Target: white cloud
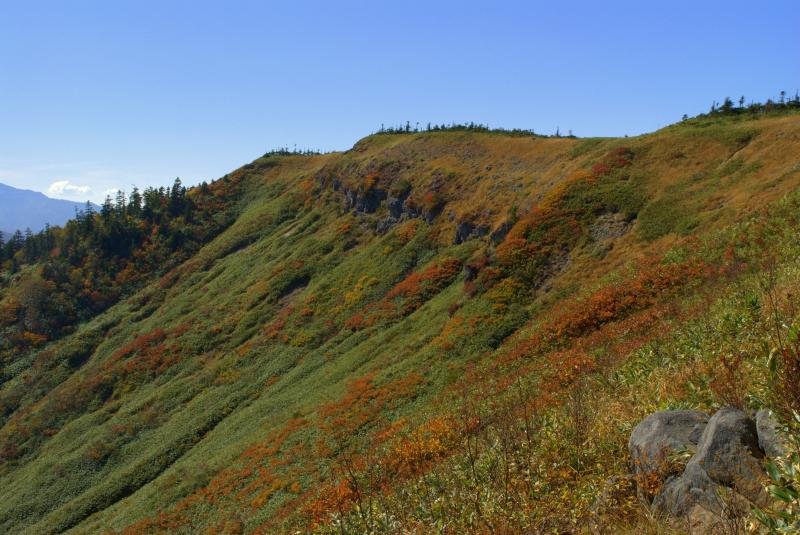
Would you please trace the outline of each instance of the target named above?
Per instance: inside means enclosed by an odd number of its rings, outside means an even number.
[[[92,190],[89,186],[72,184],[69,180],[61,180],[52,183],[48,189],[48,194],[59,196],[83,196],[92,194]]]

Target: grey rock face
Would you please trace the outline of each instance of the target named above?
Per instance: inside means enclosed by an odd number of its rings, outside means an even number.
[[[758,443],[762,451],[769,457],[778,457],[786,454],[786,448],[778,433],[778,424],[768,409],[762,409],[757,412],[755,417]]]
[[[653,504],[654,509],[660,513],[665,513],[675,517],[685,517],[697,504],[709,511],[721,511],[722,503],[717,495],[715,483],[699,465],[689,463],[682,475],[668,479],[660,492],[655,498]]]
[[[708,422],[697,446],[697,451],[688,463],[682,475],[668,480],[654,502],[655,510],[675,516],[686,516],[696,505],[713,512],[722,512],[723,505],[718,492],[719,486],[727,487],[754,503],[764,503],[766,495],[761,482],[763,475],[759,460],[763,455],[759,448],[755,422],[741,411],[729,407],[719,410]]]
[[[758,480],[762,472],[759,460],[763,455],[759,447],[755,422],[743,412],[730,407],[726,407],[717,412],[709,421],[698,445],[698,451],[688,464],[699,464],[714,481],[729,486],[737,486],[742,483]]]
[[[485,226],[477,225],[470,222],[462,222],[457,225],[453,243],[457,245],[466,241],[484,236],[489,233],[489,228]]]
[[[700,411],[686,410],[673,410],[653,413],[640,422],[633,431],[629,440],[628,447],[633,463],[633,467],[636,473],[651,472],[660,470],[668,456],[683,450],[694,451],[700,439],[702,433],[709,419],[708,415]]]
[[[443,204],[436,204],[428,208],[423,209],[421,214],[426,223],[432,224],[433,222],[443,210],[444,206]]]
[[[503,241],[510,230],[513,226],[513,223],[509,221],[504,222],[491,233],[490,238],[496,245]]]
[[[403,206],[404,198],[389,196],[387,199],[387,208],[391,217],[399,220],[403,213]]]
[[[590,226],[589,231],[593,240],[600,241],[612,239],[620,237],[627,233],[632,226],[632,221],[627,220],[624,214],[618,213],[608,213],[600,215]]]
[[[387,196],[387,192],[378,188],[374,188],[365,192],[361,192],[352,190],[345,190],[344,206],[347,211],[352,209],[357,213],[373,213],[378,209],[382,202]]]

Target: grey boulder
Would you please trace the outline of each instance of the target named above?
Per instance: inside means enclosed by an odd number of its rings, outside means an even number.
[[[757,412],[755,417],[758,442],[761,449],[768,457],[777,457],[785,455],[787,451],[783,441],[778,434],[778,424],[768,409],[762,409]]]
[[[685,517],[698,505],[708,511],[719,511],[723,508],[716,492],[716,485],[699,465],[689,463],[681,476],[669,478],[653,502],[653,507],[657,512],[676,517]]]
[[[702,433],[709,419],[708,415],[700,411],[690,410],[671,410],[653,413],[640,422],[633,431],[629,440],[628,445],[635,473],[659,472],[663,469],[668,456],[685,450],[694,451],[700,439]]]
[[[682,475],[668,480],[654,502],[656,510],[676,516],[685,516],[697,505],[711,511],[721,511],[725,504],[721,501],[718,486],[729,487],[737,495],[756,503],[764,503],[766,494],[762,485],[763,473],[760,461],[763,455],[759,447],[755,421],[744,413],[734,408],[729,407],[719,410],[708,422],[698,444],[697,451],[688,463]]]

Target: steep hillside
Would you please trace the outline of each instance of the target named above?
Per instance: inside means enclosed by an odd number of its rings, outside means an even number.
[[[800,168],[800,114],[696,118],[640,137],[579,139],[464,131],[377,134],[363,139],[347,152],[321,155],[267,155],[231,173],[208,191],[190,191],[208,207],[202,216],[181,216],[195,232],[214,216],[213,199],[225,199],[225,218],[190,246],[161,249],[160,261],[113,280],[106,307],[90,311],[57,330],[26,339],[25,317],[41,300],[29,299],[29,280],[42,268],[35,262],[4,272],[0,292],[0,325],[29,342],[4,346],[0,397],[0,531],[8,533],[93,533],[486,532],[566,532],[588,528],[591,522],[654,529],[630,488],[609,489],[606,482],[626,473],[626,440],[631,428],[646,412],[665,407],[718,407],[737,399],[751,407],[769,405],[785,416],[795,407],[781,372],[793,356],[775,365],[772,340],[794,322]],[[717,364],[730,355],[742,355],[734,367]]]

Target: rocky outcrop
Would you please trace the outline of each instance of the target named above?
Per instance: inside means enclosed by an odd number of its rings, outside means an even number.
[[[777,457],[785,455],[787,451],[784,441],[779,437],[778,430],[778,424],[768,409],[762,409],[757,412],[755,416],[759,447],[769,457]]]
[[[726,407],[717,412],[709,421],[698,445],[698,451],[690,461],[689,465],[696,464],[703,468],[713,480],[727,486],[741,488],[741,486],[760,479],[762,473],[760,460],[765,454],[759,449],[755,420],[736,408]]]
[[[513,226],[513,223],[510,221],[506,221],[501,224],[491,233],[490,238],[494,244],[498,244],[504,240],[506,236]]]
[[[762,484],[763,473],[760,462],[764,452],[759,449],[755,421],[739,410],[729,407],[720,410],[710,419],[703,433],[695,453],[680,476],[668,480],[654,502],[655,510],[675,516],[687,516],[697,505],[714,513],[721,513],[725,508],[718,491],[719,486],[728,488],[752,502],[760,503],[766,498]]]
[[[698,505],[706,510],[714,512],[722,509],[716,494],[716,485],[702,468],[696,465],[688,465],[681,476],[669,478],[653,502],[653,507],[657,512],[675,517],[685,517]]]
[[[403,221],[416,218],[420,218],[422,215],[419,209],[413,203],[409,202],[409,191],[395,195],[389,194],[386,200],[386,205],[388,214],[382,219],[378,221],[376,229],[378,233],[382,234],[389,231],[394,226]]]
[[[489,227],[484,225],[478,225],[468,221],[460,222],[456,227],[456,229],[453,243],[457,245],[472,239],[483,237],[489,233]]]
[[[651,414],[634,429],[629,441],[629,448],[636,473],[663,474],[666,480],[654,497],[653,506],[657,513],[688,519],[695,523],[713,518],[719,519],[736,511],[746,511],[749,503],[764,504],[767,498],[763,485],[764,476],[761,461],[765,454],[770,455],[779,451],[769,434],[776,426],[773,420],[768,420],[768,413],[759,413],[755,420],[738,409],[727,407],[720,410],[709,419],[704,413],[696,411],[667,411]],[[694,452],[682,472],[670,476],[666,471],[659,472],[670,454],[679,451]],[[759,434],[758,427],[763,427],[764,431]]]
[[[645,473],[661,471],[669,456],[685,450],[695,451],[703,431],[709,419],[708,415],[700,411],[688,410],[674,410],[653,413],[640,422],[633,431],[629,440],[628,446],[632,461],[634,473]]]
[[[589,230],[590,235],[594,241],[599,242],[621,237],[629,231],[632,225],[632,221],[628,220],[623,213],[606,213],[597,217],[595,221],[590,225]]]
[[[444,207],[444,201],[430,203],[426,206],[420,206],[410,199],[410,189],[406,190],[401,193],[397,192],[392,193],[378,187],[372,187],[368,189],[353,189],[343,186],[339,181],[334,179],[332,183],[334,191],[342,193],[342,206],[345,212],[353,212],[358,215],[375,214],[384,204],[387,214],[375,222],[377,232],[381,234],[387,232],[400,222],[416,218],[421,219],[430,224],[440,215]]]
[[[365,191],[361,191],[349,189],[343,190],[344,198],[344,207],[345,211],[353,210],[358,213],[374,213],[380,206],[382,201],[387,198],[387,192],[379,188],[372,188]]]

